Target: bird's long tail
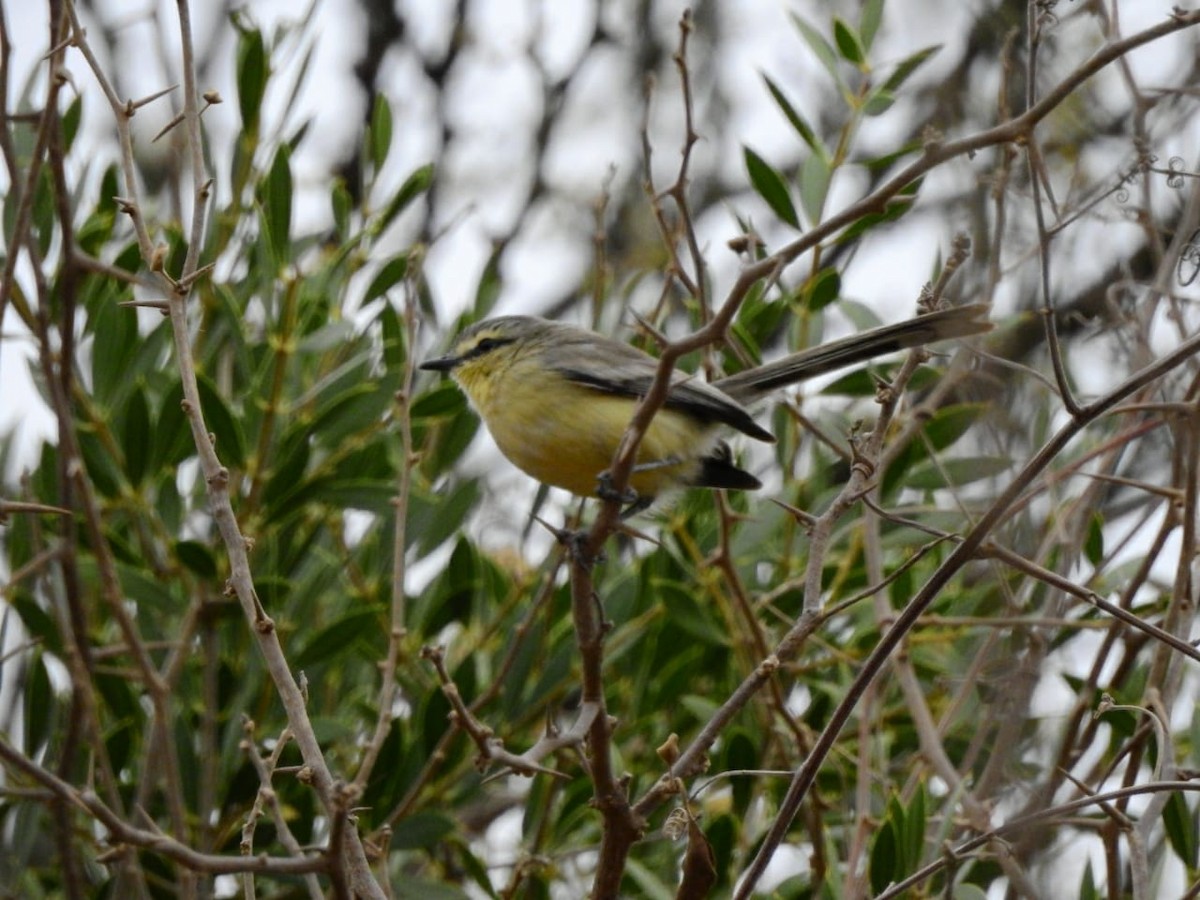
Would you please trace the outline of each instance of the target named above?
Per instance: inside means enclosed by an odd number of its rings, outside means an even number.
[[[993,327],[987,316],[990,308],[985,304],[974,304],[940,310],[815,346],[770,363],[716,381],[713,385],[740,403],[749,404],[778,388],[896,351],[952,338],[968,336],[988,331]]]

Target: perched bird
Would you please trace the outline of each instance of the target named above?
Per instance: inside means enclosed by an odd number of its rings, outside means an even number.
[[[468,327],[457,337],[449,354],[420,364],[421,369],[449,373],[469,398],[505,457],[533,478],[581,496],[595,496],[640,399],[647,393],[657,371],[657,359],[631,346],[585,329],[536,317],[506,316],[485,320]],[[628,485],[636,495],[625,515],[647,508],[661,494],[675,487],[754,489],[762,486],[758,479],[735,464],[727,445],[718,439],[723,425],[761,441],[774,442],[774,436],[756,423],[746,408],[776,389],[894,351],[990,330],[986,305],[978,304],[935,311],[804,350],[767,364],[707,383],[687,373],[675,372],[667,400],[644,433]]]

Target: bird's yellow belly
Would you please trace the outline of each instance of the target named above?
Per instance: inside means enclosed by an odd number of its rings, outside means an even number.
[[[608,470],[637,403],[629,398],[606,395],[564,380],[548,387],[543,379],[534,379],[530,383],[506,385],[506,390],[475,401],[498,447],[510,461],[535,479],[582,496],[595,496],[600,474]],[[640,444],[637,463],[639,469],[631,475],[629,485],[642,497],[655,497],[669,488],[688,483],[700,470],[700,459],[710,448],[709,429],[673,410],[661,409],[655,417]]]

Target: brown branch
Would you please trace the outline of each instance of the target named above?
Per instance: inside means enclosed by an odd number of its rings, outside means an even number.
[[[225,856],[198,852],[187,845],[158,831],[133,826],[89,790],[82,791],[41,767],[16,750],[4,739],[0,737],[0,758],[12,768],[40,784],[66,803],[89,815],[109,831],[108,841],[118,850],[125,846],[155,852],[191,871],[214,875],[256,872],[279,875],[319,872],[327,870],[328,862],[320,856],[284,858],[261,855],[252,857]]]
[[[821,733],[811,753],[796,773],[773,824],[739,886],[734,897],[743,900],[749,896],[774,852],[781,842],[823,762],[866,688],[874,679],[903,639],[956,573],[977,555],[992,531],[1010,515],[1011,508],[1018,498],[1084,428],[1141,388],[1157,379],[1200,351],[1200,337],[1194,337],[1152,365],[1136,373],[1106,395],[1080,409],[1080,413],[1046,442],[1006,487],[912,599],[861,665],[857,675]]]

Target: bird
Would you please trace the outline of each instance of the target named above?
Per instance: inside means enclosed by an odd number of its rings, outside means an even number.
[[[583,328],[538,317],[514,315],[485,319],[462,330],[446,355],[420,363],[419,369],[449,374],[468,398],[506,459],[536,480],[583,497],[608,495],[607,473],[635,409],[655,379],[659,360],[631,345]],[[748,490],[761,488],[760,480],[737,465],[721,433],[726,428],[763,442],[774,442],[774,436],[754,420],[749,408],[779,388],[902,349],[991,330],[986,303],[940,309],[806,349],[711,382],[681,371],[674,372],[666,401],[644,432],[627,486],[625,518],[649,507],[663,494],[685,487]]]

